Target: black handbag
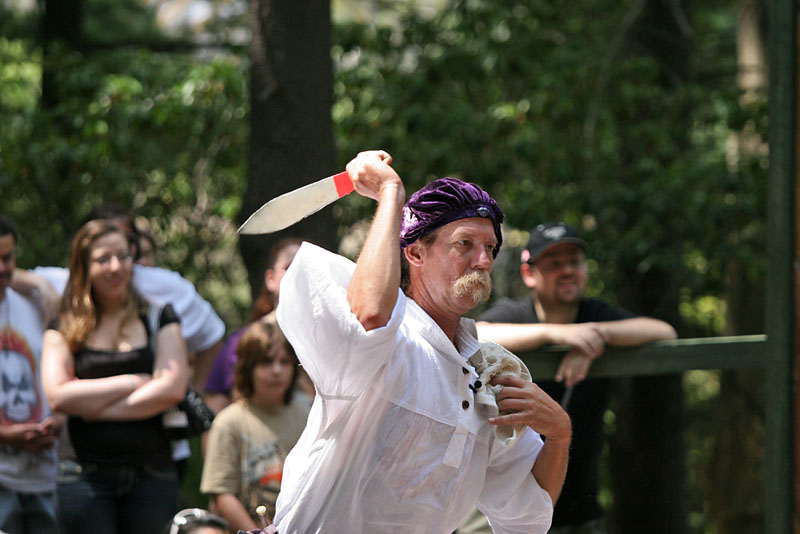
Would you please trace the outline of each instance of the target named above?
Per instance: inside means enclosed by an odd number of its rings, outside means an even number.
[[[162,418],[166,434],[170,441],[189,438],[203,433],[210,429],[215,416],[214,412],[206,405],[201,395],[189,385],[185,397],[175,407],[171,408],[164,413]]]
[[[189,385],[183,399],[175,406],[165,411],[162,415],[162,422],[167,436],[170,441],[185,439],[201,434],[210,429],[215,415],[213,411],[205,403],[201,395]],[[150,342],[154,355],[156,350],[155,339],[163,305],[150,303],[147,315],[149,329]]]

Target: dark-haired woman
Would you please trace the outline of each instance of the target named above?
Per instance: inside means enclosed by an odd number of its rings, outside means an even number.
[[[232,530],[252,530],[261,526],[256,510],[259,505],[264,505],[270,518],[274,517],[275,505],[281,482],[284,459],[302,434],[309,411],[308,404],[294,399],[294,386],[298,371],[298,359],[274,320],[268,317],[255,322],[246,329],[237,346],[238,359],[234,374],[234,386],[242,397],[222,410],[215,419],[209,435],[200,491],[210,495],[218,513],[228,521]]]
[[[155,309],[158,318],[150,322],[145,315],[154,310],[138,297],[131,285],[133,260],[126,235],[116,227],[104,221],[91,221],[80,228],[73,241],[70,262],[70,273],[56,327],[47,330],[43,340],[42,369],[43,387],[53,410],[68,414],[68,432],[75,456],[71,471],[60,475],[58,489],[59,515],[64,533],[149,534],[159,531],[175,512],[179,488],[169,442],[164,432],[161,414],[182,399],[188,379],[188,357],[177,319],[170,305]]]

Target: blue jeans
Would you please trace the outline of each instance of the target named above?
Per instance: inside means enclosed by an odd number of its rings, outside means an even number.
[[[16,493],[0,485],[0,530],[10,534],[58,533],[58,525],[56,521],[55,502],[55,496],[53,492],[41,493]]]
[[[174,467],[158,470],[133,466],[84,464],[61,460],[57,488],[58,494],[59,520],[63,534],[82,534],[93,532],[108,534],[148,534],[161,533],[176,511],[178,506],[179,482]]]

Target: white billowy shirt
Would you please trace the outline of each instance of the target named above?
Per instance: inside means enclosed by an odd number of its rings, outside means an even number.
[[[543,444],[538,434],[527,428],[513,444],[505,446],[496,438],[485,405],[477,405],[470,387],[478,376],[467,360],[480,349],[472,319],[462,319],[453,344],[435,322],[413,301],[398,290],[398,298],[387,326],[367,332],[352,313],[345,294],[355,266],[351,261],[304,242],[283,279],[277,319],[318,391],[304,433],[286,460],[275,522],[281,534],[344,533],[451,533],[475,506],[488,516],[495,533],[546,533],[551,522],[552,504],[549,494],[539,486],[530,471]]]

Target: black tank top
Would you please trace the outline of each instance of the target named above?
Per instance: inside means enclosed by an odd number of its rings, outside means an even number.
[[[144,466],[159,468],[172,465],[170,444],[164,432],[161,414],[140,420],[112,421],[88,421],[79,416],[70,416],[68,420],[69,435],[79,462],[86,463]],[[154,360],[151,338],[155,334],[151,332],[145,316],[140,316],[147,332],[148,342],[146,346],[123,352],[107,351],[83,347],[74,353],[76,377],[80,379],[95,379],[123,374],[152,373]],[[166,304],[162,309],[159,321],[159,329],[178,320],[171,306]]]

